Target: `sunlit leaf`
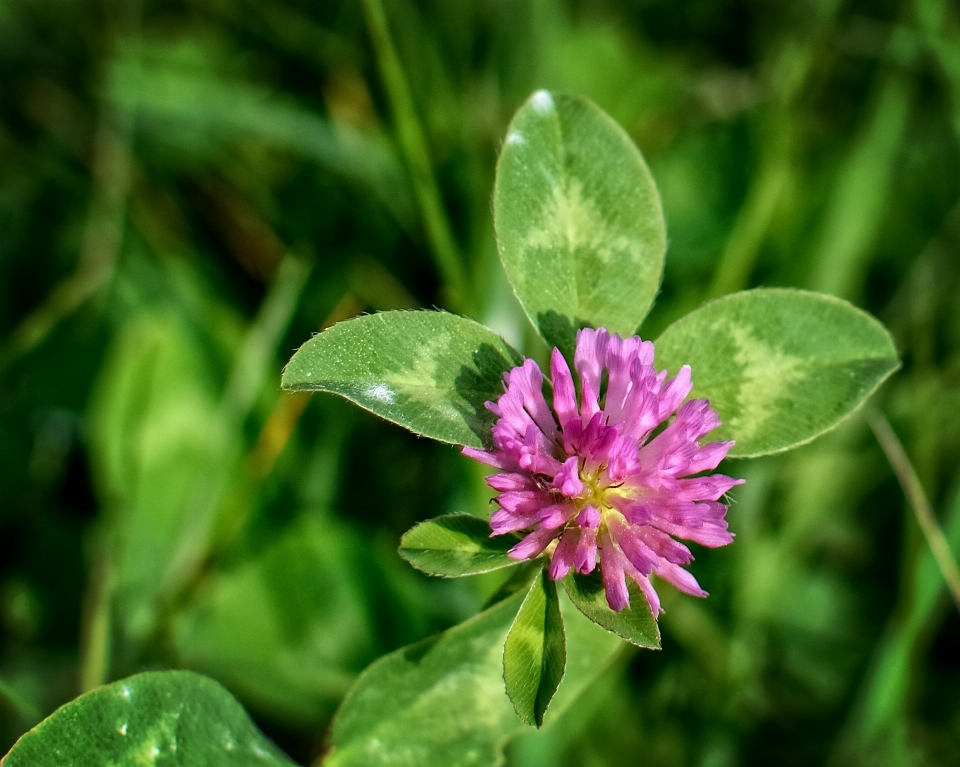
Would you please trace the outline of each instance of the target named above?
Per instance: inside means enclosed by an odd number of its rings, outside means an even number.
[[[612,610],[607,603],[602,579],[598,569],[589,575],[570,574],[563,581],[566,592],[573,604],[590,620],[637,646],[652,649],[660,649],[660,635],[658,626],[642,593],[633,581],[628,579],[628,587],[630,599],[630,607],[619,612]]]
[[[480,447],[488,445],[494,417],[484,406],[485,401],[495,400],[502,392],[502,373],[521,363],[523,359],[499,335],[470,320],[442,312],[421,311],[417,312],[386,312],[357,318],[337,324],[306,342],[291,359],[283,373],[282,388],[298,391],[320,391],[338,394],[374,413],[419,434],[445,442]]]
[[[525,595],[518,593],[444,633],[383,657],[368,668],[346,698],[334,722],[331,739],[332,749],[323,767],[492,767],[503,763],[502,747],[512,736],[530,729],[519,720],[503,688],[503,642]],[[560,603],[567,642],[567,665],[564,677],[545,719],[546,725],[557,720],[612,659],[618,648],[623,646],[619,639],[588,621],[561,594]]]
[[[597,106],[582,97],[538,91],[520,108],[509,127],[497,168],[494,198],[494,221],[501,258],[511,283],[528,316],[548,342],[569,352],[577,328],[584,325],[601,326],[622,334],[634,334],[647,313],[660,286],[667,237],[659,195],[643,157],[628,135]]]
[[[657,341],[657,365],[675,373],[683,364],[691,365],[694,384],[692,396],[707,398],[725,424],[709,438],[736,440],[731,457],[747,457],[777,452],[808,442],[836,425],[864,402],[899,365],[896,349],[888,332],[875,318],[844,301],[826,295],[790,289],[759,289],[729,295],[704,305],[668,327]]]
[[[549,577],[546,569],[542,569],[539,575],[533,582],[508,633],[504,647],[503,667],[506,690],[518,715],[525,723],[541,727],[544,715],[563,676],[566,659],[565,638],[556,585]]]
[[[185,670],[143,673],[88,693],[67,704],[21,738],[2,762],[3,767],[90,767],[95,764],[115,767],[139,767],[152,764],[186,767],[290,767],[294,764],[259,732],[238,702],[218,682]]]

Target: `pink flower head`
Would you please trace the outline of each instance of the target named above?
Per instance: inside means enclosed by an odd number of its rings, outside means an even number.
[[[654,574],[693,596],[707,596],[684,566],[694,558],[676,537],[714,548],[732,542],[725,518],[727,506],[718,499],[743,480],[705,472],[716,468],[734,442],[713,442],[701,446],[700,440],[721,423],[707,400],[683,401],[692,388],[689,365],[671,379],[653,369],[654,345],[635,336],[624,339],[601,328],[579,331],[574,362],[580,381],[580,406],[571,372],[560,351],[554,348],[551,361],[553,408],[543,395],[543,373],[530,358],[504,375],[505,391],[496,402],[485,406],[499,418],[491,431],[495,448],[489,452],[464,446],[463,453],[503,471],[486,479],[497,492],[498,509],[491,518],[492,536],[525,531],[525,536],[508,554],[519,561],[549,554],[549,577],[558,581],[573,569],[585,575],[599,565],[609,606],[618,611],[630,606],[626,575],[637,583],[655,616],[663,611],[649,575]],[[654,437],[652,432],[676,413],[675,419]]]

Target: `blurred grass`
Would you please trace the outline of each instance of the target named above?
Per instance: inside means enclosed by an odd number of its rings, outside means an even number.
[[[960,11],[942,0],[763,3],[720,1],[388,0],[371,4],[374,37],[360,3],[226,0],[203,4],[141,2],[137,21],[121,3],[70,4],[62,0],[8,0],[0,6],[0,710],[2,747],[82,687],[149,667],[187,667],[213,674],[242,698],[268,732],[303,764],[320,754],[328,719],[352,678],[375,657],[474,614],[498,581],[433,582],[408,569],[394,553],[398,536],[417,520],[447,511],[488,509],[480,471],[448,448],[422,441],[335,400],[280,397],[278,372],[292,350],[326,323],[378,309],[457,305],[540,356],[496,261],[489,196],[497,152],[509,115],[538,86],[584,93],[619,120],[644,150],[663,196],[670,238],[663,291],[643,332],[651,337],[706,297],[756,285],[795,285],[841,294],[879,316],[894,332],[905,366],[875,402],[889,416],[957,555],[960,409]],[[703,602],[675,595],[666,602],[664,652],[627,655],[557,728],[518,739],[509,756],[516,765],[960,764],[960,622],[888,463],[859,415],[836,432],[796,452],[728,467],[748,480],[731,507],[732,548],[699,552],[694,572],[713,596]]]

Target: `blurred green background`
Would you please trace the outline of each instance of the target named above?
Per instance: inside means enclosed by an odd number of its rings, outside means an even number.
[[[956,552],[960,535],[960,8],[940,0],[683,0],[386,0],[386,17],[408,91],[359,2],[288,0],[93,2],[0,0],[0,753],[43,716],[92,685],[146,668],[190,668],[217,678],[241,699],[265,731],[303,765],[321,756],[330,716],[358,673],[375,657],[474,615],[497,584],[496,576],[447,582],[420,577],[396,555],[397,537],[416,521],[439,513],[488,510],[481,470],[450,448],[422,440],[333,398],[280,395],[280,366],[313,331],[365,311],[439,307],[470,314],[533,355],[541,354],[497,262],[490,212],[493,170],[511,112],[539,86],[587,94],[618,120],[641,146],[662,193],[670,240],[663,291],[643,333],[649,338],[708,297],[755,285],[793,285],[837,294],[878,315],[895,335],[905,366],[875,399],[900,436]],[[712,596],[705,602],[667,592],[662,653],[626,652],[556,727],[510,744],[510,765],[960,765],[960,622],[898,485],[861,414],[830,435],[787,455],[726,464],[726,472],[747,478],[728,513],[736,544],[699,555],[693,571]]]

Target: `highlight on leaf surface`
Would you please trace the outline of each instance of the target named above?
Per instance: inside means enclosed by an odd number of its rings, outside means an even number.
[[[421,435],[447,443],[480,447],[488,442],[493,418],[483,405],[502,391],[501,374],[521,362],[523,358],[497,334],[472,320],[437,311],[390,311],[343,321],[311,338],[294,354],[283,372],[282,388],[294,391],[317,391],[337,394],[383,418]]]
[[[503,568],[518,565],[518,561],[507,556],[507,552],[516,541],[510,538],[490,537],[490,526],[487,520],[467,514],[453,514],[439,517],[419,523],[402,536],[398,553],[416,568],[431,575],[454,577],[484,573]]]
[[[164,671],[143,673],[94,690],[65,705],[23,736],[0,763],[5,767],[88,767],[107,763],[115,767],[139,767],[145,764],[171,764],[185,767],[295,767],[293,763],[260,733],[240,704],[220,684],[209,678],[187,671]]]
[[[724,423],[717,431],[718,438],[737,440],[730,457],[751,457],[782,451],[805,443],[830,430],[861,405],[900,364],[892,338],[884,326],[871,315],[836,297],[794,289],[762,288],[729,295],[707,303],[669,326],[656,342],[658,364],[673,372],[688,364],[694,372],[693,396],[707,398]]]

